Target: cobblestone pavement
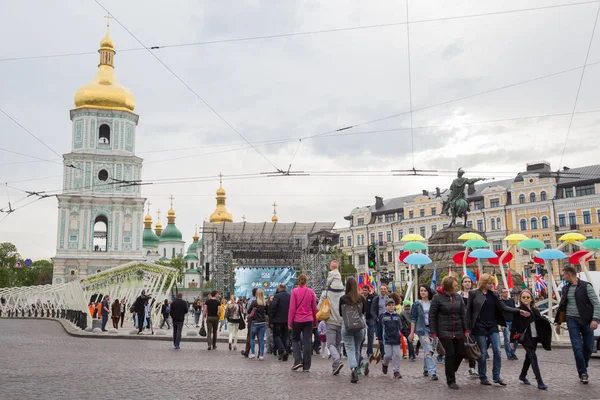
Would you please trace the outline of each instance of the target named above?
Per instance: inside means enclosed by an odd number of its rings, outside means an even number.
[[[66,334],[62,326],[53,321],[17,320],[0,320],[0,398],[4,400],[15,399],[211,399],[347,399],[388,398],[394,395],[409,399],[447,399],[483,396],[487,399],[517,399],[542,397],[552,399],[600,399],[600,358],[592,359],[590,367],[590,385],[580,385],[576,374],[572,352],[568,349],[558,349],[551,352],[538,351],[543,376],[550,387],[545,394],[533,386],[526,387],[517,380],[522,361],[503,361],[502,377],[510,384],[506,387],[483,387],[478,382],[466,378],[467,369],[461,366],[458,381],[461,391],[449,391],[443,380],[443,365],[437,365],[441,381],[434,382],[422,377],[422,360],[412,363],[401,360],[402,380],[382,375],[380,365],[373,365],[371,374],[366,378],[361,376],[358,384],[350,384],[348,368],[344,368],[339,376],[332,376],[330,362],[315,355],[310,373],[294,372],[290,370],[291,362],[281,363],[268,354],[265,361],[248,360],[227,349],[226,344],[219,344],[216,351],[207,351],[205,343],[183,342],[181,350],[174,350],[168,342],[118,339],[100,340],[72,337]]]

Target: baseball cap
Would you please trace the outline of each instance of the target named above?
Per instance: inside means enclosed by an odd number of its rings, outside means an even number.
[[[395,305],[395,301],[391,299],[386,302],[386,306],[390,304]]]

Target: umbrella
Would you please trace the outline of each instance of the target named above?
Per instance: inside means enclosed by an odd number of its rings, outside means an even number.
[[[491,264],[495,265],[499,265],[500,258],[504,252],[503,250],[499,250],[494,253],[498,256],[494,258],[488,260]],[[507,253],[503,260],[503,264],[508,264],[513,258],[513,254],[509,252],[510,253]]]
[[[403,250],[408,250],[412,251],[419,250],[425,250],[428,248],[425,244],[421,242],[414,241],[412,242],[408,242],[407,244],[403,246]]]
[[[533,259],[534,263],[542,265],[544,264],[544,260],[538,257],[533,257]]]
[[[575,232],[571,232],[566,234],[565,234],[560,237],[559,240],[568,242],[581,241],[587,240],[585,236],[579,233]]]
[[[518,242],[529,239],[528,238],[528,237],[522,234],[517,233],[513,234],[506,236],[503,240],[510,242]]]
[[[600,250],[600,239],[588,239],[584,241],[583,240],[582,247],[583,247],[587,249],[596,250]]]
[[[406,263],[405,260],[410,254],[410,252],[408,251],[403,251],[399,256],[399,261]]]
[[[477,249],[473,251],[468,255],[471,257],[479,259],[491,259],[499,257],[492,251],[488,249]]]
[[[518,244],[518,246],[524,249],[531,250],[537,249],[541,249],[545,248],[545,244],[541,241],[538,239],[526,239],[528,240],[524,240]]]
[[[452,259],[456,264],[461,265],[463,264],[464,256],[465,251],[462,251],[455,254]],[[469,254],[467,254],[466,264],[471,264],[477,261],[476,260],[475,258],[469,256]]]
[[[537,254],[537,257],[546,260],[562,259],[567,258],[567,255],[562,252],[562,251],[554,249],[544,249]]]
[[[411,254],[405,258],[404,262],[408,264],[419,265],[428,264],[432,262],[432,261],[427,255],[419,253],[414,253],[412,254]]]
[[[472,239],[479,240],[484,240],[484,238],[480,235],[474,232],[467,232],[458,237],[458,240],[474,240]]]
[[[404,236],[401,239],[402,242],[419,241],[425,241],[426,239],[420,235],[418,234],[408,234]]]
[[[581,250],[574,252],[569,258],[569,263],[572,264],[579,264],[581,258],[589,254],[590,254],[590,252],[586,250]]]
[[[476,248],[489,248],[489,242],[488,244],[485,240],[477,239],[471,239],[467,241],[464,244],[465,247]]]

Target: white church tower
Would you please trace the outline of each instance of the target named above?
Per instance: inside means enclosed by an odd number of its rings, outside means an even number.
[[[58,195],[58,217],[57,252],[53,259],[54,267],[53,283],[62,283],[131,261],[143,261],[142,224],[145,199],[141,197],[140,186],[135,184],[141,180],[142,159],[135,156],[136,132],[139,116],[134,114],[135,100],[133,94],[116,80],[114,73],[114,45],[107,28],[106,36],[100,42],[100,61],[95,78],[89,83],[79,88],[75,95],[75,109],[71,110],[72,130],[71,152],[64,155],[64,177],[62,194]]]

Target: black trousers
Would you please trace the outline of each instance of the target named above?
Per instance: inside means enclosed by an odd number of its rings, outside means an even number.
[[[531,339],[531,341],[527,340],[530,338],[526,338],[527,342],[523,343],[523,349],[525,350],[526,354],[525,360],[524,360],[520,376],[526,377],[528,371],[530,367],[533,369],[534,375],[538,383],[542,383],[541,371],[540,371],[536,352],[537,344],[538,343],[537,339]]]
[[[173,338],[174,344],[175,346],[179,346],[181,339],[182,332],[183,326],[183,321],[173,321]]]
[[[456,382],[455,375],[464,357],[464,339],[442,339],[440,340],[444,348],[446,353],[445,358],[445,373],[448,386],[449,385]]]
[[[124,319],[125,318],[125,314],[126,313],[122,312],[120,314],[120,326],[122,329],[123,325]]]
[[[247,321],[247,334],[245,348],[245,355],[247,358],[250,352],[250,343],[251,329],[252,321]]]
[[[145,318],[145,312],[141,311],[143,312],[137,312],[138,329],[138,333],[143,331],[143,329]]]
[[[303,370],[309,370],[311,366],[312,347],[311,346],[313,324],[312,320],[307,322],[293,322],[292,327],[292,340],[294,360],[294,364],[303,364]],[[301,334],[303,342],[301,347],[300,340]]]
[[[275,352],[279,351],[281,355],[282,354],[287,354],[289,337],[288,339],[289,333],[287,323],[274,323],[273,326],[273,333]]]

